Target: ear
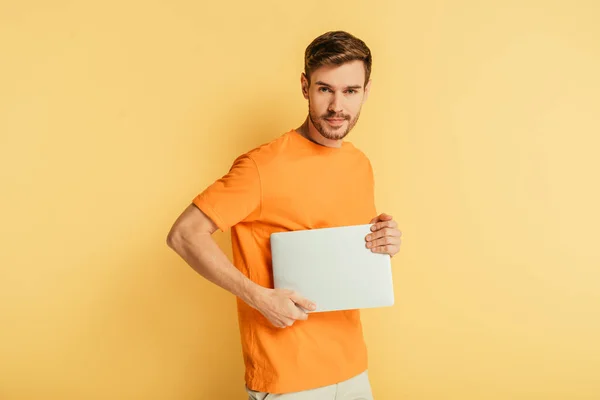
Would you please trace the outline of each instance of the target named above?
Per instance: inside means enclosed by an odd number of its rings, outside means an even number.
[[[369,96],[370,91],[371,87],[372,80],[370,79],[366,85],[365,88],[364,93],[363,104],[366,102]]]
[[[309,97],[308,96],[309,82],[304,72],[301,75],[301,85],[302,91],[304,98],[308,100]]]

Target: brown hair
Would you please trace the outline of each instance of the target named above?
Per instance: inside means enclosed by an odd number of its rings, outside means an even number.
[[[310,85],[310,74],[315,70],[324,65],[341,65],[348,62],[358,60],[363,61],[365,70],[365,85],[369,81],[371,70],[372,58],[370,50],[363,41],[348,33],[343,31],[330,31],[318,37],[306,48],[305,55],[305,73]]]

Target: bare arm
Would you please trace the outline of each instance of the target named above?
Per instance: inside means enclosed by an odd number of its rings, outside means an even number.
[[[220,249],[212,237],[213,233],[218,229],[214,222],[195,206],[191,203],[175,222],[168,235],[167,240],[168,246],[181,256],[194,270],[208,280],[239,297],[248,304],[252,304],[260,287],[247,278],[236,268],[230,262],[227,257]]]
[[[210,218],[194,205],[190,204],[175,222],[167,237],[167,244],[178,254],[196,271],[203,277],[224,289],[237,296],[250,306],[258,310],[277,327],[291,326],[295,320],[307,318],[307,314],[295,305],[297,304],[309,310],[314,309],[314,305],[291,291],[265,288],[253,282],[241,273],[228,259],[211,236],[218,228]]]

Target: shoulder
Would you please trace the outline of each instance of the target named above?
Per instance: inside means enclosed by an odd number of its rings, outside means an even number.
[[[370,160],[367,154],[363,151],[350,142],[346,142],[346,145],[348,149],[348,152],[354,156],[358,160],[366,165],[370,168],[372,168]]]
[[[290,132],[282,134],[270,141],[262,144],[254,148],[239,156],[238,158],[249,159],[253,161],[259,167],[269,163],[277,159],[291,144]]]

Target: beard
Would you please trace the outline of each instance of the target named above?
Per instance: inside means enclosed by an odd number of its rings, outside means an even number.
[[[323,115],[319,116],[314,112],[313,112],[309,102],[309,117],[314,126],[323,137],[330,140],[341,140],[351,131],[356,124],[360,115],[360,108],[359,110],[353,119],[352,116],[344,114],[337,114],[333,112],[329,112]],[[324,118],[344,118],[347,122],[347,127],[344,131],[343,126],[335,128],[331,127]]]

